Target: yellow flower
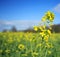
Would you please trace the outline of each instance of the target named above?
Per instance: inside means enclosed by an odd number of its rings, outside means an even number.
[[[53,21],[53,18],[50,16],[49,20],[52,21]]]
[[[45,30],[46,26],[44,25],[42,26],[40,26],[39,29],[44,32],[45,32]]]
[[[38,29],[38,27],[36,26],[34,26],[34,30],[37,31]]]
[[[46,33],[42,32],[40,34],[42,37],[46,35],[44,34]]]
[[[48,41],[48,36],[45,36],[44,39],[47,43]]]
[[[43,22],[46,21],[47,17],[45,15],[42,19]]]
[[[43,31],[42,25],[41,27],[38,28],[42,31]]]
[[[51,31],[49,30],[46,31],[51,35]]]
[[[17,47],[21,50],[24,50],[25,48],[26,47],[22,44],[21,44]]]
[[[51,14],[50,10],[49,12],[48,10],[47,15],[50,16]]]
[[[44,15],[48,18],[45,18],[51,22],[54,20],[54,14],[52,12],[49,11]]]

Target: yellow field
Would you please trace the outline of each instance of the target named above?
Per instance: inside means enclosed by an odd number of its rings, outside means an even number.
[[[7,32],[5,33],[0,33],[0,57],[50,57],[54,56],[55,57],[59,57],[60,55],[60,34],[53,34],[51,38],[50,36],[49,43],[50,44],[43,42],[41,42],[41,38],[39,34],[40,33],[30,33],[16,32]]]

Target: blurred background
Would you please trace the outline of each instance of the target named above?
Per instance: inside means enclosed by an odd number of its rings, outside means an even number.
[[[40,22],[42,17],[43,17],[45,12],[49,11],[49,10],[55,14],[54,25],[52,27],[52,31],[57,32],[55,33],[59,33],[60,31],[60,0],[55,1],[57,0],[0,0],[0,31],[4,32],[9,31],[18,32],[16,31],[21,31],[28,32],[26,31],[33,32],[34,32],[33,27],[33,26],[37,26]]]

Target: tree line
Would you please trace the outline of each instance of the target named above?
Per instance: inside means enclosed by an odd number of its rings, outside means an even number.
[[[15,32],[37,32],[33,30],[35,29],[32,28],[29,28],[25,30],[16,30],[18,29],[14,26],[12,26],[12,28],[10,30],[4,29],[3,32],[8,32],[6,31]],[[51,31],[56,33],[60,33],[60,24],[55,24],[51,26],[52,30]],[[38,32],[40,32],[39,29]],[[47,28],[48,28],[48,27],[47,26]]]

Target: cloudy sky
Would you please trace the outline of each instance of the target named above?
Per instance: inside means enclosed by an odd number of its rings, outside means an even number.
[[[0,0],[0,31],[4,29],[10,29],[12,25],[13,26],[17,26],[15,27],[19,30],[23,30],[26,29],[35,25],[39,25],[38,24],[40,21],[45,12],[47,12],[49,10],[55,13],[55,17],[54,24],[59,24],[60,22],[60,0]]]

